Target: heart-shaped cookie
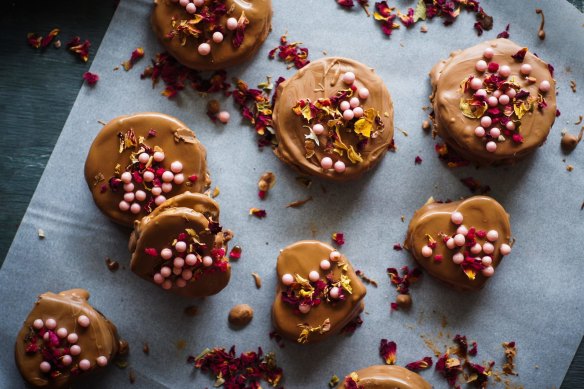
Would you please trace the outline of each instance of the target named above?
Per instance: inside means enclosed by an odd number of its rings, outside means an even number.
[[[409,226],[404,246],[427,272],[456,289],[463,290],[476,290],[482,288],[484,284],[494,273],[503,256],[511,252],[511,234],[509,216],[498,202],[488,196],[475,196],[464,200],[447,203],[429,202],[415,212]]]
[[[302,344],[316,342],[337,333],[350,322],[357,317],[364,307],[363,299],[366,293],[366,288],[356,274],[348,260],[331,246],[319,241],[299,241],[281,250],[277,263],[278,284],[272,309],[272,321],[277,332],[287,338]]]
[[[375,365],[353,372],[345,377],[336,389],[364,388],[362,389],[430,389],[431,385],[418,374],[400,366],[394,365]]]

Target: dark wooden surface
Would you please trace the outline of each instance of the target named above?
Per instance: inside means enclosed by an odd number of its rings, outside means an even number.
[[[20,222],[77,95],[82,82],[82,74],[88,69],[113,15],[117,2],[113,0],[86,0],[81,2],[63,1],[30,0],[26,1],[0,1],[0,128],[1,134],[0,157],[0,266],[3,261]],[[44,35],[53,28],[61,28],[60,39],[64,45],[59,49],[49,47],[44,51],[31,49],[26,43],[26,33],[35,32]],[[584,343],[582,342],[561,388],[584,388]],[[65,50],[65,43],[75,35],[91,40],[90,61],[84,64]],[[584,11],[584,0],[570,0],[579,10]],[[563,350],[546,350],[551,353],[563,352]]]

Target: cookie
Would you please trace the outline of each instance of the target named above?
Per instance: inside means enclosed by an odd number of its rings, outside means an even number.
[[[175,118],[159,113],[140,113],[132,115],[118,117],[106,124],[93,141],[85,163],[85,177],[94,200],[99,209],[114,222],[130,227],[138,220],[149,213],[168,198],[187,191],[202,192],[210,186],[210,180],[207,168],[205,148],[187,126]]]
[[[434,130],[452,150],[463,158],[481,165],[493,165],[510,164],[531,153],[545,142],[556,117],[556,84],[553,78],[553,68],[531,52],[507,39],[498,39],[481,43],[465,50],[452,53],[449,58],[438,63],[431,69],[430,78],[433,90],[431,97],[434,110]]]
[[[495,200],[486,196],[474,196],[467,199],[446,203],[439,203],[432,200],[416,211],[409,225],[404,246],[428,273],[458,290],[476,290],[482,288],[487,280],[494,275],[496,269],[503,257],[511,252],[511,233],[509,217],[504,208]]]
[[[257,52],[271,30],[272,6],[271,0],[254,0],[249,2],[240,0],[196,0],[192,1],[155,0],[151,20],[154,31],[165,49],[183,65],[196,70],[213,70],[231,67],[235,66],[252,58]]]
[[[341,383],[337,387],[337,389],[351,389],[355,388],[370,389],[430,389],[433,387],[418,374],[407,369],[396,365],[375,365],[357,371],[347,375]]]
[[[278,281],[275,298],[272,308],[272,322],[277,332],[284,337],[302,344],[317,342],[337,333],[358,316],[364,307],[365,287],[356,274],[346,257],[329,245],[318,241],[307,240],[294,243],[281,251],[277,261],[277,273]]]
[[[345,181],[355,179],[379,163],[393,141],[393,104],[389,93],[382,80],[372,69],[354,60],[337,57],[329,57],[312,62],[300,70],[293,76],[279,85],[273,113],[273,125],[278,143],[274,151],[279,158],[302,173],[337,181]]]
[[[230,230],[223,230],[219,223],[219,205],[209,197],[205,195],[186,192],[164,202],[149,215],[135,223],[135,228],[130,238],[129,249],[132,254],[131,269],[135,274],[165,290],[188,297],[201,297],[215,294],[221,291],[229,282],[231,269],[227,255],[227,244],[233,235]]]
[[[50,388],[62,388],[67,387],[93,372],[105,369],[124,348],[123,342],[119,339],[116,327],[103,314],[96,310],[88,303],[89,293],[83,289],[73,289],[56,294],[49,292],[40,295],[17,336],[15,350],[15,358],[18,369],[26,382],[35,387]]]

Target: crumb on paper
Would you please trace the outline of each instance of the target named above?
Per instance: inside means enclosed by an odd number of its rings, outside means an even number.
[[[119,268],[119,262],[115,261],[108,257],[106,257],[105,260],[106,265],[111,272],[114,272],[118,270]]]
[[[213,190],[211,194],[211,197],[214,198],[218,197],[220,193],[220,190],[218,186],[216,186]]]
[[[38,236],[40,240],[45,239],[45,233],[43,229],[39,228],[38,231]]]
[[[198,307],[193,305],[191,305],[186,307],[185,307],[184,311],[183,311],[185,315],[189,316],[193,316],[197,315],[198,311]]]
[[[149,349],[149,345],[146,341],[145,343],[144,341],[142,350],[144,354],[149,355],[150,347]]]
[[[258,273],[254,272],[251,272],[252,276],[254,279],[255,284],[257,289],[260,289],[262,285],[262,281],[260,276]]]
[[[98,123],[105,126],[107,123],[105,121],[101,120],[97,120]]]
[[[298,208],[309,202],[313,200],[313,198],[314,197],[310,196],[308,198],[291,202],[286,205],[286,208]]]
[[[575,80],[570,80],[570,88],[572,89],[573,93],[576,93],[577,91],[577,85]]]
[[[570,164],[566,166],[566,170],[569,172],[572,172],[574,170],[574,166]]]

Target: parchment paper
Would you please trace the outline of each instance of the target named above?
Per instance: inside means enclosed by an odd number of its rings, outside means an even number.
[[[186,357],[207,347],[236,345],[239,352],[262,346],[265,351],[275,351],[280,365],[284,368],[286,388],[324,388],[334,373],[340,377],[365,366],[382,363],[377,350],[381,337],[397,341],[400,366],[432,354],[419,335],[437,339],[439,333],[463,334],[479,342],[477,362],[495,360],[499,369],[503,361],[501,342],[515,340],[518,346],[516,382],[530,389],[559,386],[583,334],[584,313],[581,299],[584,295],[582,241],[583,145],[567,157],[560,151],[560,132],[564,127],[575,133],[578,115],[584,114],[582,54],[584,50],[583,15],[565,1],[489,1],[483,6],[495,19],[495,28],[479,39],[472,28],[473,18],[464,12],[452,27],[444,27],[439,19],[428,23],[429,33],[419,33],[420,24],[407,31],[402,27],[388,41],[364,11],[343,12],[333,0],[274,1],[273,31],[253,62],[228,72],[254,85],[265,80],[265,76],[293,75],[281,62],[267,60],[267,52],[278,44],[279,36],[288,30],[290,39],[303,41],[317,60],[325,49],[329,55],[351,56],[375,68],[387,85],[395,103],[395,127],[408,131],[409,137],[396,130],[397,154],[389,153],[376,170],[357,182],[339,185],[315,181],[309,191],[295,181],[296,174],[274,157],[269,149],[258,151],[253,130],[242,124],[230,100],[227,104],[233,118],[227,126],[213,125],[205,115],[206,99],[191,91],[170,102],[139,77],[149,58],[161,50],[148,24],[151,1],[122,1],[90,70],[101,76],[96,88],[82,88],[0,273],[2,319],[0,323],[0,388],[24,387],[14,362],[12,349],[17,331],[40,293],[82,287],[92,292],[91,302],[117,325],[120,333],[131,345],[130,367],[137,373],[136,387],[152,388],[211,387],[213,380],[186,364]],[[150,110],[171,114],[188,123],[205,145],[214,186],[220,186],[221,223],[236,233],[233,243],[243,245],[243,258],[233,266],[231,283],[217,296],[195,301],[167,294],[128,271],[127,231],[112,224],[95,208],[83,177],[83,165],[90,143],[101,127],[96,121],[107,121],[119,115]],[[430,90],[427,74],[433,64],[453,51],[493,37],[511,22],[510,37],[555,66],[561,112],[545,146],[517,166],[477,170],[472,167],[450,170],[435,157],[433,139],[421,129]],[[414,305],[410,313],[390,312],[389,304],[396,296],[384,271],[388,266],[414,265],[406,252],[393,252],[392,245],[403,240],[410,217],[430,196],[454,199],[470,193],[458,180],[471,175],[493,188],[491,193],[510,213],[516,244],[482,292],[460,295],[427,276],[412,288]],[[334,337],[324,343],[302,347],[288,342],[282,350],[269,337],[271,304],[275,287],[275,263],[279,249],[295,241],[312,237],[328,242],[333,231],[345,231],[347,243],[342,249],[355,266],[380,283],[378,288],[368,287],[363,326],[351,337]],[[235,332],[227,323],[227,311],[236,303],[249,303],[256,311],[249,327]],[[129,387],[128,371],[114,367],[82,387]],[[278,182],[264,203],[257,198],[257,179],[266,169],[276,172]],[[144,47],[147,55],[131,72],[113,71],[137,47]],[[545,10],[547,39],[542,42],[536,37],[540,17],[533,12],[537,6]],[[446,387],[446,382],[431,369],[421,374],[437,388]],[[246,215],[249,207],[266,207],[268,217],[261,221]],[[315,200],[298,209],[286,209],[286,203],[312,195]],[[107,255],[126,267],[112,274],[103,262]],[[199,315],[187,318],[182,310],[193,303],[199,307]],[[264,286],[257,291],[250,272],[259,272]],[[573,78],[580,89],[575,95],[568,86]],[[150,355],[142,353],[142,342],[149,342]],[[421,166],[413,165],[416,154],[424,158]],[[37,228],[45,230],[46,239],[38,239]],[[416,3],[400,1],[401,9]],[[565,171],[568,163],[576,167],[572,173]],[[176,345],[185,340],[183,350]]]

